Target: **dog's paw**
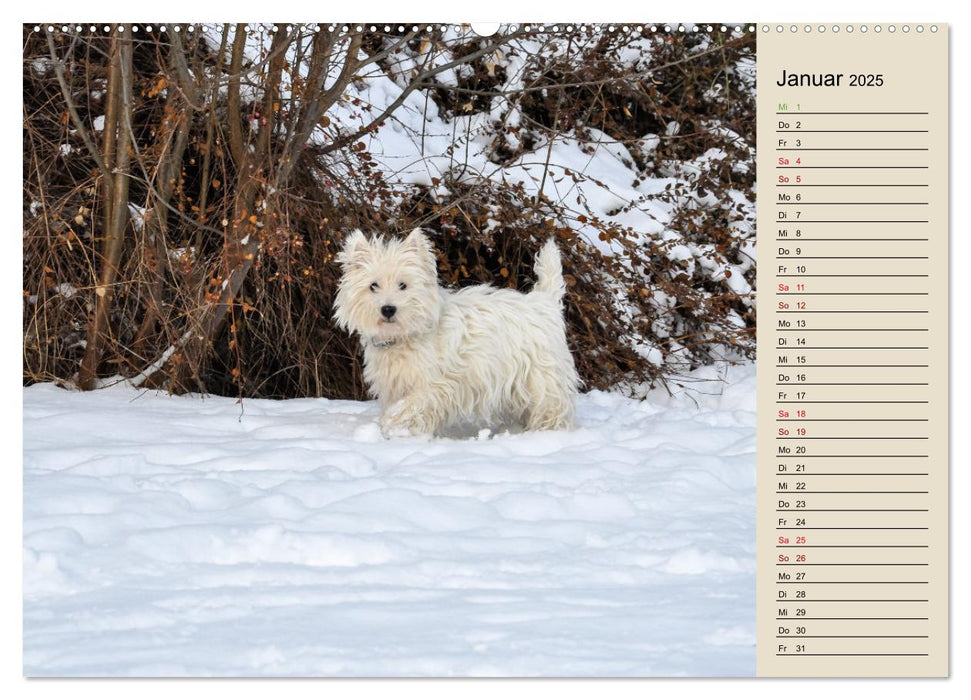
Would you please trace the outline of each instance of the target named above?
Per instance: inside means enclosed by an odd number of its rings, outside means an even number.
[[[431,435],[433,431],[432,427],[427,424],[419,410],[412,404],[406,400],[400,400],[388,408],[382,415],[379,422],[382,434],[387,438],[427,435]]]
[[[382,419],[380,423],[381,433],[383,437],[387,439],[396,438],[407,437],[418,434],[414,432],[409,426],[398,422]]]

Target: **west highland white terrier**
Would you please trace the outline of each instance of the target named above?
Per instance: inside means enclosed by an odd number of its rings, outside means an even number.
[[[380,428],[386,437],[438,433],[451,426],[518,425],[530,430],[565,429],[572,425],[579,380],[567,342],[561,304],[565,290],[559,251],[551,238],[535,258],[536,284],[528,294],[482,285],[452,291],[439,287],[435,255],[431,243],[419,228],[402,240],[368,239],[359,229],[350,234],[338,258],[343,272],[335,302],[335,318],[342,328],[359,333],[364,350],[364,377],[381,408]]]

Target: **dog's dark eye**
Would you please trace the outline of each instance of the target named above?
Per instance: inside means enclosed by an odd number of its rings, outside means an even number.
[[[378,291],[379,285],[375,282],[370,285],[370,289],[373,293],[374,292]]]
[[[404,290],[408,287],[407,286],[406,284],[402,282],[403,283],[399,283],[399,288],[400,290]]]

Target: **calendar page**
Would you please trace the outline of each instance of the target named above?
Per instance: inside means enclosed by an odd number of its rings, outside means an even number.
[[[319,21],[304,23],[28,23],[23,25],[23,676],[30,677],[502,677],[506,678],[943,677],[949,676],[948,29],[947,23],[424,23]]]
[[[947,675],[947,514],[948,308],[947,113],[946,28],[937,25],[893,26],[760,25],[758,93],[760,270],[759,281],[758,672],[763,675]]]

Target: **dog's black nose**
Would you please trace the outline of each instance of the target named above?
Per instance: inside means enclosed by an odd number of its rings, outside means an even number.
[[[392,305],[386,305],[381,307],[381,312],[384,317],[389,320],[395,315],[396,311],[396,307]]]

